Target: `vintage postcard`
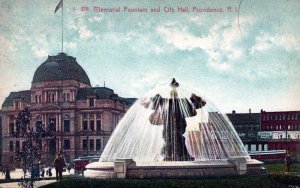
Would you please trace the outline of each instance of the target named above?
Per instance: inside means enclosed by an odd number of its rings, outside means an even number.
[[[291,160],[300,161],[300,83],[300,19],[299,15],[300,1],[296,0],[156,0],[19,0],[0,0],[0,94],[2,134],[1,141],[1,166],[10,169],[20,168],[23,163],[17,162],[14,154],[26,146],[16,135],[19,130],[20,111],[31,112],[29,125],[36,131],[43,125],[55,133],[55,138],[48,139],[38,153],[39,165],[50,168],[58,154],[63,156],[66,162],[70,165],[80,161],[80,165],[74,168],[74,174],[83,174],[91,161],[110,162],[108,166],[116,171],[106,176],[126,178],[126,167],[138,161],[152,162],[184,162],[165,166],[166,175],[160,175],[164,178],[174,177],[185,178],[189,173],[193,177],[201,174],[213,176],[220,172],[227,175],[238,174],[262,174],[266,172],[256,157],[263,151],[280,156],[275,159],[281,162],[291,155]],[[195,165],[191,161],[212,161],[219,160],[213,165],[226,166],[218,172],[212,169],[207,171],[188,170],[179,172],[173,169]],[[131,174],[133,178],[147,177],[152,179],[154,174],[143,172]],[[231,174],[228,163],[235,167]],[[285,171],[290,172],[288,164]],[[103,168],[95,165],[96,170]]]

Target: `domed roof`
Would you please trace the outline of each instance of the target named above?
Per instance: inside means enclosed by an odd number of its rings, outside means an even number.
[[[64,53],[59,53],[58,55],[54,56],[48,56],[48,59],[37,68],[33,77],[32,83],[35,83],[49,81],[71,80],[75,80],[86,84],[90,86],[90,81],[86,73],[82,67],[76,62],[76,58],[75,58]]]

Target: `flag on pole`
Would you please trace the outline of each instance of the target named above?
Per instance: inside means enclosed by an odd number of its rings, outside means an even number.
[[[55,14],[57,11],[58,10],[63,6],[63,0],[60,0],[59,4],[57,5],[55,9]]]

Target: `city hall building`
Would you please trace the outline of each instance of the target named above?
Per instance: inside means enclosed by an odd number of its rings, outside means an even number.
[[[2,105],[2,166],[9,165],[12,167],[17,164],[14,156],[16,151],[22,149],[22,139],[18,138],[14,138],[13,134],[16,129],[16,118],[18,114],[26,105],[30,105],[31,112],[33,116],[30,123],[32,127],[43,124],[53,126],[56,134],[55,139],[48,139],[42,149],[41,160],[41,164],[52,164],[55,157],[58,152],[62,152],[67,163],[80,156],[89,155],[95,155],[100,156],[112,132],[129,107],[134,103],[135,98],[123,98],[118,96],[113,90],[106,87],[92,87],[89,78],[83,68],[77,63],[75,58],[64,53],[60,53],[55,56],[48,56],[48,59],[38,67],[34,74],[30,90],[11,92]]]

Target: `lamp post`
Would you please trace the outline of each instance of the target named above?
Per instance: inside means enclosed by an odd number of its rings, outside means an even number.
[[[89,130],[87,130],[87,146],[86,151],[87,149],[86,153],[87,151],[87,155],[88,157],[89,149]]]
[[[286,154],[288,154],[288,124],[286,127]]]

